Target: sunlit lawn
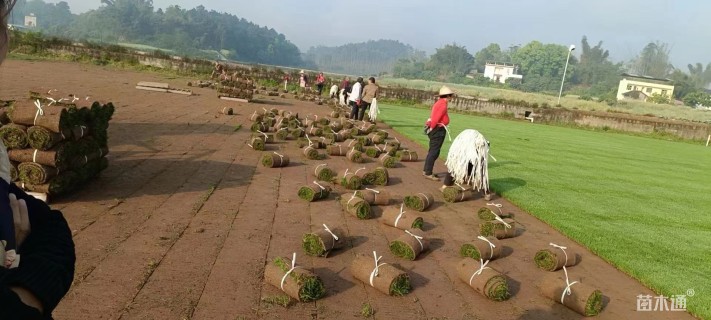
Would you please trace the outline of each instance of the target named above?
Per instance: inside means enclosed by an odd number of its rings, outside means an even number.
[[[687,293],[687,289],[695,289],[695,296],[688,298],[688,310],[701,317],[711,319],[711,147],[612,133],[599,132],[450,113],[452,137],[467,128],[479,130],[491,141],[491,152],[499,162],[490,162],[490,178],[492,189],[519,206],[580,243],[654,290],[667,296]],[[427,138],[422,132],[422,127],[429,114],[429,110],[399,106],[382,105],[380,117],[396,130],[426,146]],[[446,142],[442,155],[446,155],[450,143]]]

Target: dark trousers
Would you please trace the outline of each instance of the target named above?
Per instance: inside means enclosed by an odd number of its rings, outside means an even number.
[[[348,103],[351,107],[351,110],[350,119],[357,120],[359,108],[355,101],[348,101]]]
[[[371,104],[364,101],[361,101],[361,105],[359,108],[358,120],[363,120],[365,115],[365,111],[369,109]]]
[[[446,134],[445,129],[441,127],[437,127],[428,134],[429,140],[429,150],[425,162],[423,171],[427,175],[432,175],[435,161],[439,157],[442,145],[443,145]]]
[[[324,84],[320,84],[322,83],[318,84],[317,83],[317,87],[318,95],[320,96],[322,95],[322,91],[323,91]]]
[[[444,179],[444,183],[442,183],[446,186],[453,186],[454,184],[454,179],[450,173],[448,171]],[[473,168],[473,164],[470,162],[468,165],[468,176],[471,176],[472,174]]]

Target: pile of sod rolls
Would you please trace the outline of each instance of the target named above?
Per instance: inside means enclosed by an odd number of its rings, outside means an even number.
[[[57,103],[58,99],[40,98],[36,99],[17,101],[7,108],[7,113],[10,123],[0,128],[0,138],[8,149],[8,154],[16,173],[13,177],[15,184],[27,191],[47,194],[56,196],[66,194],[78,189],[108,167],[108,126],[114,112],[113,103],[104,104],[97,102],[89,104],[85,101],[75,99],[76,105],[68,100]]]
[[[249,100],[253,99],[254,86],[251,80],[245,79],[235,79],[228,81],[222,81],[219,86],[215,87],[218,93],[218,97],[225,97],[242,99]]]

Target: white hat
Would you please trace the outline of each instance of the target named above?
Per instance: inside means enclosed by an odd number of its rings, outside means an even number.
[[[445,86],[443,86],[439,91],[439,96],[442,96],[454,94],[454,90],[453,92],[449,87]]]
[[[301,69],[300,74],[304,74],[305,72],[306,71],[302,70]]]

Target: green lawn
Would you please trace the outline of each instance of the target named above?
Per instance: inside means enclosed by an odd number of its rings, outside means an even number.
[[[612,133],[599,132],[450,113],[452,138],[465,129],[472,128],[481,131],[491,142],[491,153],[499,162],[490,162],[490,182],[493,190],[583,245],[654,290],[667,296],[687,293],[687,289],[694,289],[695,295],[687,299],[688,310],[700,317],[711,319],[711,147]],[[395,129],[426,146],[428,138],[421,132],[430,110],[382,104],[380,117]],[[451,143],[447,141],[442,153],[444,157]]]

